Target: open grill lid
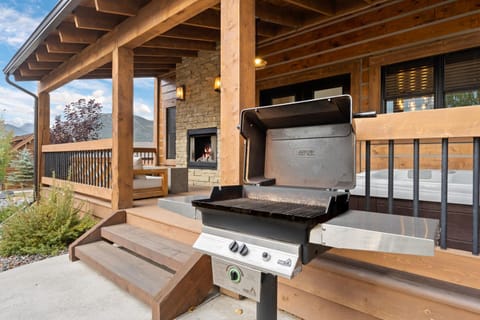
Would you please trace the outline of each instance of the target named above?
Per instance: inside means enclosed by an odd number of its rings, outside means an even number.
[[[352,111],[351,98],[348,94],[334,97],[246,109],[241,112],[241,134],[246,139],[244,180],[245,184],[290,186],[329,189],[351,189],[355,187],[355,137],[352,126]]]

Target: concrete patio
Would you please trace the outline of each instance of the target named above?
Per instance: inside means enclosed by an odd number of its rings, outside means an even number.
[[[151,308],[125,292],[80,261],[74,263],[70,262],[67,255],[62,255],[0,273],[0,318],[12,320],[31,319],[45,319],[54,320],[58,319],[85,320],[99,319],[106,320],[151,320]],[[239,301],[219,294],[193,311],[178,317],[183,320],[206,319],[226,320],[231,319],[255,319],[255,302],[248,300]],[[297,318],[279,311],[279,319],[288,320]]]

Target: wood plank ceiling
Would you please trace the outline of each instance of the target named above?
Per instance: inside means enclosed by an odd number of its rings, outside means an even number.
[[[127,1],[109,0],[85,0],[51,33],[26,61],[18,68],[14,74],[17,81],[28,80],[38,80],[100,38],[128,18],[134,16],[150,0],[131,0]],[[199,50],[215,51],[220,40],[220,4],[203,12],[187,21],[134,49],[134,77],[155,77],[175,71],[176,64],[181,62],[182,57],[196,57]],[[308,26],[321,23],[384,1],[379,0],[256,0],[256,17],[257,39],[259,43]],[[111,78],[111,62],[89,73],[81,78]]]

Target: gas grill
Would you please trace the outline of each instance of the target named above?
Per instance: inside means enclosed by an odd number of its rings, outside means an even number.
[[[331,247],[348,248],[425,255],[433,255],[434,248],[438,233],[438,222],[434,220],[348,210],[349,190],[355,187],[355,135],[352,125],[351,96],[344,95],[329,98],[247,109],[242,111],[240,131],[245,140],[244,185],[214,187],[209,199],[191,201],[202,214],[203,230],[194,245],[195,249],[212,256],[213,279],[215,284],[257,301],[257,319],[276,319],[277,297],[277,276],[291,278],[301,271],[301,266]]]

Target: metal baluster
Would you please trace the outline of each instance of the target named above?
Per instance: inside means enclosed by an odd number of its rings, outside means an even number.
[[[393,214],[394,202],[393,195],[394,197],[394,142],[393,140],[389,140],[388,145],[389,145],[388,158],[388,212],[389,214]]]
[[[414,139],[413,145],[414,149],[413,168],[413,216],[418,218],[419,214],[419,139]]]
[[[441,182],[441,209],[440,224],[441,230],[440,241],[440,245],[442,249],[447,249],[447,212],[448,190],[448,138],[442,138],[442,147]]]
[[[365,209],[366,211],[370,211],[370,206],[371,198],[370,200],[371,188],[371,183],[370,185],[371,179],[371,141],[366,141],[366,145],[365,166]]]
[[[479,200],[480,168],[480,137],[475,137],[473,141],[474,145],[473,158],[473,193],[472,191],[473,199],[472,203],[473,209],[472,213],[473,217],[473,227],[472,244],[473,242],[472,251],[473,255],[479,255]]]

